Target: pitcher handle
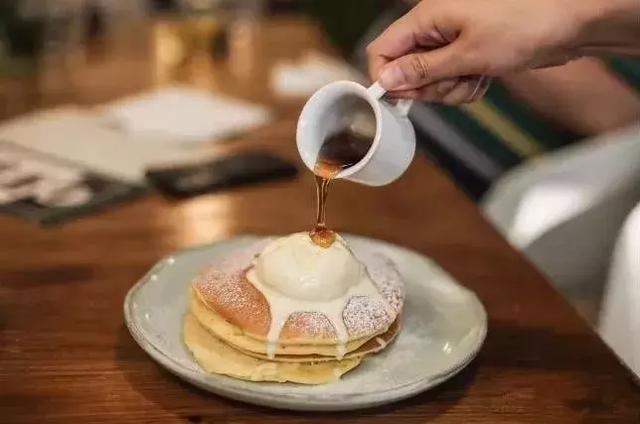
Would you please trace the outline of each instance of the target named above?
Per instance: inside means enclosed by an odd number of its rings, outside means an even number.
[[[413,103],[413,100],[409,99],[399,99],[395,105],[393,106],[398,112],[401,116],[406,117],[408,114]],[[379,81],[376,81],[367,89],[368,93],[374,98],[378,100],[382,98],[387,91],[380,85]]]

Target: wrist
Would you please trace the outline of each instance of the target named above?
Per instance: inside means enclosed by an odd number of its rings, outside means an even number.
[[[602,52],[632,51],[640,49],[640,27],[638,23],[640,19],[640,1],[636,0],[578,0],[574,2],[576,9],[577,29],[573,47],[578,53],[586,55]]]

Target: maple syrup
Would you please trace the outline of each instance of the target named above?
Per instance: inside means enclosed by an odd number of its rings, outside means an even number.
[[[343,170],[356,164],[362,160],[370,149],[373,142],[373,137],[359,133],[350,128],[346,128],[328,137],[321,146],[314,169],[317,191],[317,206],[316,223],[314,229],[309,233],[314,243],[322,247],[329,247],[335,239],[335,233],[326,226],[325,219],[326,205],[329,186],[334,178]]]

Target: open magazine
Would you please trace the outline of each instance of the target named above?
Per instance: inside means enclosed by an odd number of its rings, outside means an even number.
[[[145,192],[143,187],[92,171],[70,162],[20,146],[0,140],[0,210],[42,223],[50,223],[59,222],[74,216],[101,208]]]

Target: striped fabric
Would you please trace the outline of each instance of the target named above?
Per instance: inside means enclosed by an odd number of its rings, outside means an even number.
[[[486,96],[481,100],[472,104],[454,107],[441,105],[430,105],[429,108],[437,113],[444,121],[458,132],[466,142],[468,147],[481,152],[492,160],[499,170],[498,175],[518,164],[540,154],[580,140],[583,136],[559,128],[543,118],[524,104],[514,99],[499,81],[494,81]],[[609,68],[634,87],[640,89],[640,59],[622,58],[610,58],[605,61]],[[486,181],[486,187],[478,189],[476,182],[454,177],[458,184],[474,197],[480,197],[483,191],[491,185],[491,180]],[[469,162],[464,164],[465,160],[458,155],[456,166],[472,169],[474,164]],[[426,146],[425,150],[429,153],[430,147]]]
[[[606,60],[608,66],[631,85],[637,88],[640,88],[640,58],[610,58]]]
[[[464,135],[468,143],[483,151],[494,160],[503,171],[508,169],[540,153],[560,147],[578,140],[580,135],[563,130],[544,120],[525,105],[513,99],[505,88],[498,82],[494,82],[485,97],[477,102],[456,107],[437,105],[432,106],[439,115]]]

